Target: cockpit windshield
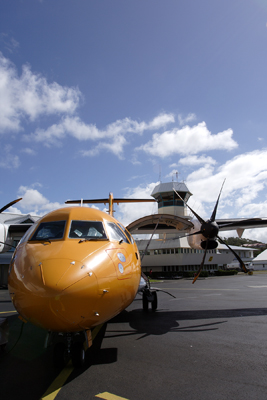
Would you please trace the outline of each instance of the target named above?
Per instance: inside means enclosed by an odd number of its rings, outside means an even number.
[[[72,220],[69,234],[69,238],[84,239],[88,240],[92,239],[97,240],[108,240],[104,228],[103,223],[99,221],[90,221]]]
[[[34,234],[31,238],[30,241],[46,240],[50,240],[61,239],[63,238],[66,222],[67,221],[52,221],[48,222],[41,222]]]

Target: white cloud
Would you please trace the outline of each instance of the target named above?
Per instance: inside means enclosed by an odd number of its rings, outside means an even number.
[[[150,122],[147,129],[158,129],[165,126],[170,123],[174,123],[175,121],[174,115],[173,114],[169,114],[161,113]]]
[[[100,151],[105,150],[110,152],[117,156],[118,158],[123,159],[123,151],[124,147],[127,143],[127,142],[124,136],[120,135],[119,135],[110,143],[104,142],[100,142],[97,146],[89,150],[81,151],[81,155],[85,157],[88,156],[92,157],[98,155]]]
[[[20,202],[19,205],[24,212],[29,213],[36,215],[43,215],[53,210],[66,206],[65,204],[61,204],[57,202],[52,203],[46,198],[37,190],[31,187],[21,186],[18,191],[18,195],[23,198]]]
[[[163,158],[168,157],[174,154],[196,154],[203,151],[220,150],[231,150],[237,147],[238,145],[232,138],[233,133],[232,129],[228,129],[213,136],[209,130],[208,130],[205,121],[192,127],[186,126],[180,129],[174,129],[170,131],[165,131],[163,134],[155,133],[149,142],[136,149],[141,150],[149,154]]]
[[[43,115],[60,114],[64,113],[71,114],[75,111],[79,103],[81,96],[81,92],[76,88],[64,87],[55,82],[49,83],[42,75],[33,73],[28,65],[23,65],[21,77],[18,74],[16,68],[12,62],[6,58],[0,52],[0,132],[4,133],[8,131],[17,131],[22,130],[22,122],[26,117],[31,121],[36,120],[39,116]]]
[[[189,113],[191,114],[188,114],[184,119],[180,113],[178,116],[179,125],[182,126],[188,124],[190,122],[194,121],[196,119],[196,115],[193,113]]]
[[[242,236],[244,238],[250,239],[252,240],[256,240],[260,242],[267,243],[267,228],[258,228],[256,229],[251,229],[245,230]],[[233,236],[235,235],[230,235]]]
[[[129,118],[118,120],[113,123],[107,125],[105,129],[98,129],[94,124],[86,124],[78,116],[68,116],[64,118],[58,123],[51,126],[47,129],[38,129],[29,135],[23,135],[24,140],[29,142],[33,141],[42,143],[46,146],[61,145],[62,142],[68,135],[80,141],[98,141],[99,143],[92,149],[82,151],[82,156],[93,156],[104,150],[111,152],[120,158],[123,158],[123,153],[124,147],[128,142],[125,137],[127,133],[141,134],[146,130],[157,129],[161,127],[165,127],[168,123],[174,122],[174,116],[171,114],[165,114],[161,113],[148,123],[135,121]]]
[[[25,119],[31,122],[35,121],[40,117],[46,115],[52,115],[61,116],[61,119],[56,123],[45,129],[41,127],[30,134],[23,135],[24,141],[41,143],[46,146],[59,146],[66,137],[72,137],[79,141],[98,141],[97,145],[92,149],[87,150],[83,148],[83,155],[91,156],[104,150],[111,152],[122,159],[124,147],[128,142],[125,135],[133,133],[141,135],[145,130],[153,130],[164,128],[169,124],[175,122],[175,118],[173,114],[169,113],[161,113],[148,122],[132,120],[131,118],[126,118],[119,120],[107,125],[104,129],[100,129],[92,124],[88,124],[81,120],[75,113],[79,105],[82,96],[79,89],[62,86],[55,82],[50,83],[40,74],[32,72],[29,65],[23,65],[20,77],[14,64],[0,53],[0,133],[5,133],[10,131],[17,132],[23,130],[23,123]]]
[[[255,200],[266,191],[267,171],[267,150],[263,149],[240,155],[235,157],[219,167],[210,166],[198,169],[187,176],[186,183],[189,189],[194,195],[189,201],[190,206],[194,209],[191,203],[195,200],[202,209],[205,214],[199,214],[204,218],[209,217],[215,204],[223,182],[226,177],[226,181],[222,193],[219,208],[217,214],[217,218],[267,217],[267,203],[260,202],[257,204]]]

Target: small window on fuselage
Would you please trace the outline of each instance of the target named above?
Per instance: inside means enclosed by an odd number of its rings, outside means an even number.
[[[69,234],[69,238],[84,239],[100,239],[107,240],[107,237],[104,228],[103,223],[100,221],[88,221],[72,220]]]
[[[124,233],[116,224],[111,222],[107,222],[106,224],[109,237],[112,240],[118,241],[122,241],[126,243],[129,243],[129,241],[127,237]]]
[[[61,239],[63,238],[66,222],[67,221],[52,221],[48,222],[41,222],[34,234],[29,241],[48,240],[52,240]]]

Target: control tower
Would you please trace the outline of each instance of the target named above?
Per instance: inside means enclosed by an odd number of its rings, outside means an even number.
[[[151,195],[153,197],[157,200],[158,204],[158,214],[170,214],[185,218],[190,219],[187,212],[187,208],[185,204],[188,200],[192,194],[188,189],[185,183],[177,182],[171,182],[167,183],[161,183],[155,187]],[[180,199],[174,191],[174,190],[181,196]],[[181,198],[184,200],[182,202]]]

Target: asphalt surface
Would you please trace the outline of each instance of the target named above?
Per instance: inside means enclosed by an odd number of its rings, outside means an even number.
[[[94,399],[101,398],[115,400],[123,399],[134,400],[176,399],[187,400],[253,399],[267,400],[267,382],[266,378],[267,366],[267,273],[255,273],[251,276],[241,274],[229,277],[213,277],[199,280],[192,286],[192,280],[166,281],[152,285],[176,295],[175,299],[162,292],[158,294],[159,307],[156,312],[143,313],[141,297],[137,297],[130,307],[102,328],[96,337],[93,347],[88,351],[86,366],[82,369],[73,369],[70,364],[60,371],[54,368],[52,362],[52,349],[44,350],[43,345],[46,333],[26,323],[16,346],[12,349],[21,332],[21,322],[13,311],[7,290],[0,290],[0,318],[8,316],[10,328],[9,343],[5,352],[0,355],[0,391],[1,399],[54,399]]]

